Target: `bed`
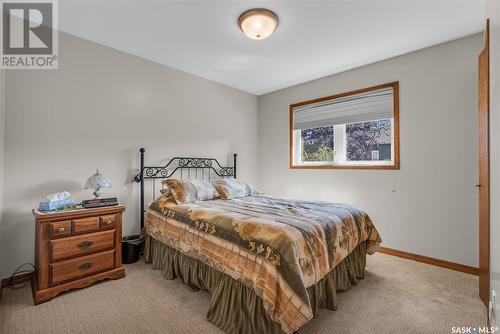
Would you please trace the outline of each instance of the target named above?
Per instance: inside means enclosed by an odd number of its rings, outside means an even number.
[[[319,313],[318,308],[337,309],[336,292],[347,290],[364,276],[366,255],[375,252],[381,239],[369,216],[363,211],[348,205],[314,201],[292,200],[272,197],[253,192],[250,196],[228,199],[215,199],[190,203],[179,204],[167,193],[158,197],[152,194],[153,201],[146,212],[147,222],[143,229],[146,239],[144,252],[146,261],[152,263],[153,268],[162,270],[166,279],[178,278],[194,289],[208,290],[212,296],[206,319],[227,333],[294,333]],[[162,167],[144,167],[144,150],[141,148],[141,169],[135,180],[141,183],[141,208],[145,207],[144,182],[148,180],[169,179],[176,173],[189,177],[219,178],[236,177],[236,154],[232,167],[222,167],[215,159],[175,157]],[[144,215],[141,215],[141,228],[144,223]]]

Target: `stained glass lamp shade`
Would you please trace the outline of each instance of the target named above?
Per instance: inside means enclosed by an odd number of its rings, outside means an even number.
[[[101,188],[111,188],[112,185],[110,181],[100,174],[100,173],[98,169],[96,169],[96,173],[90,177],[88,179],[85,184],[85,189],[94,189],[93,193],[96,199],[101,195],[101,191],[100,193]]]

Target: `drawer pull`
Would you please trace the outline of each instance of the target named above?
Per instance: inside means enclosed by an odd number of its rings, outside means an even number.
[[[78,269],[83,270],[84,270],[88,269],[92,267],[93,263],[87,262],[88,263],[84,263],[78,267]]]
[[[110,225],[113,223],[111,222],[113,221],[109,220],[105,222],[106,225]]]
[[[78,245],[79,248],[87,248],[91,246],[94,242],[92,241],[86,240],[88,241],[84,241],[79,244]]]
[[[58,232],[64,232],[65,230],[65,228],[61,227],[62,228],[58,228]]]

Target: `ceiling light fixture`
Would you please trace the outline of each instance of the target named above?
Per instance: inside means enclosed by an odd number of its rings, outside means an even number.
[[[238,20],[239,27],[245,34],[248,37],[255,40],[262,40],[268,38],[276,29],[278,25],[279,19],[277,15],[270,10],[262,8],[256,8],[245,11],[241,14]]]

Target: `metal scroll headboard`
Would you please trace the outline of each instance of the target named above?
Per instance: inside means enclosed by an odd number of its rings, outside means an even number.
[[[215,158],[181,157],[174,157],[164,166],[160,167],[148,166],[144,166],[144,157],[145,149],[140,147],[140,172],[135,176],[134,181],[140,184],[141,225],[141,232],[144,226],[145,202],[145,180],[152,180],[152,195],[153,201],[156,197],[156,181],[170,178],[177,172],[181,179],[187,178],[190,179],[193,177],[211,180],[212,177],[217,178],[232,177],[236,178],[237,154],[233,154],[233,167],[224,167]]]

